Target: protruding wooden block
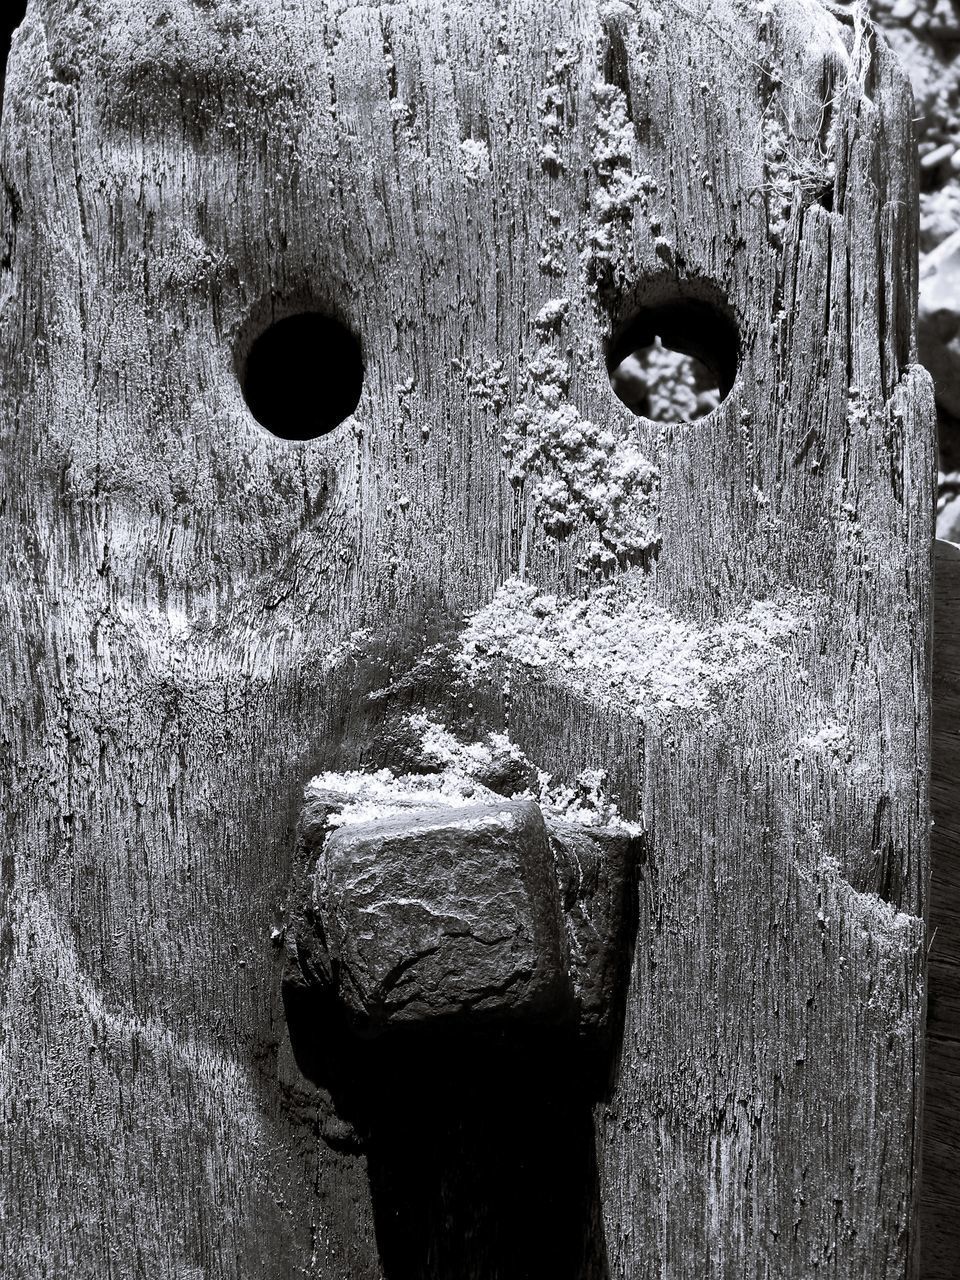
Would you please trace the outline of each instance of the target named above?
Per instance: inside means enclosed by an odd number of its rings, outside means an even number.
[[[365,1033],[444,1020],[476,1029],[486,1022],[565,1025],[593,1043],[607,1030],[617,1007],[618,985],[631,944],[627,931],[630,891],[641,852],[640,832],[628,824],[588,825],[547,813],[527,794],[505,799],[481,787],[473,800],[396,785],[402,802],[377,806],[356,799],[363,780],[353,776],[353,792],[310,784],[301,820],[299,860],[306,870],[302,901],[292,909],[289,930],[294,967],[321,991],[335,996],[355,1029]]]
[[[401,817],[345,823],[333,829],[323,845],[314,877],[314,910],[319,930],[325,939],[336,992],[359,1026],[367,1029],[447,1018],[571,1018],[572,1010],[558,888],[548,834],[538,805],[533,800],[506,801],[414,811]]]

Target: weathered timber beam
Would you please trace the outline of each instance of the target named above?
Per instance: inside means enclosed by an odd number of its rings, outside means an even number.
[[[0,149],[2,397],[0,812],[4,816],[0,1081],[0,1239],[5,1277],[371,1280],[705,1280],[906,1280],[914,1268],[925,978],[934,419],[929,377],[915,364],[916,180],[909,87],[860,10],[840,18],[814,0],[223,0],[33,0],[11,56]],[[339,798],[316,830],[312,803],[324,788]]]
[[[923,1169],[921,1214],[922,1280],[953,1280],[960,1255],[960,1000],[960,545],[937,541],[935,568],[931,781],[932,834],[928,964],[928,1000],[925,1057]]]

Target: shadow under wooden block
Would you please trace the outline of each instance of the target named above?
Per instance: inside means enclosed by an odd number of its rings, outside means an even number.
[[[294,1054],[303,1073],[325,1091],[348,1139],[366,1154],[379,1257],[387,1280],[608,1280],[592,1109],[605,1095],[623,1020],[623,981],[636,924],[630,902],[643,839],[630,825],[582,825],[544,810],[529,796],[506,798],[472,783],[469,797],[452,801],[429,774],[386,782],[381,776],[329,775],[308,785],[298,840],[299,889],[292,894],[284,1001]]]

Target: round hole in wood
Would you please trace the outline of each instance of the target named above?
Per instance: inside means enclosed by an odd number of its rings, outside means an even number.
[[[699,297],[675,297],[642,308],[624,325],[609,348],[608,368],[611,384],[618,398],[636,414],[660,422],[692,421],[707,416],[729,393],[737,376],[740,344],[738,330],[729,312],[723,306]]]
[[[242,368],[241,385],[246,404],[258,422],[277,437],[288,440],[311,440],[330,432],[354,412],[359,402],[364,371],[359,340],[340,322],[320,312],[308,311],[285,316],[272,324],[253,341]]]

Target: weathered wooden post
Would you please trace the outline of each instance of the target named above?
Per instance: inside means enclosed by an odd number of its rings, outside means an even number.
[[[441,0],[314,4],[36,0],[15,42],[3,129],[4,550],[2,1204],[4,1274],[13,1277],[589,1277],[909,1277],[913,1265],[923,1001],[933,411],[926,376],[913,365],[915,191],[908,90],[859,10],[844,22],[813,0],[754,3]],[[613,394],[611,373],[634,349],[647,379],[630,409]],[[682,380],[691,357],[716,392]]]

